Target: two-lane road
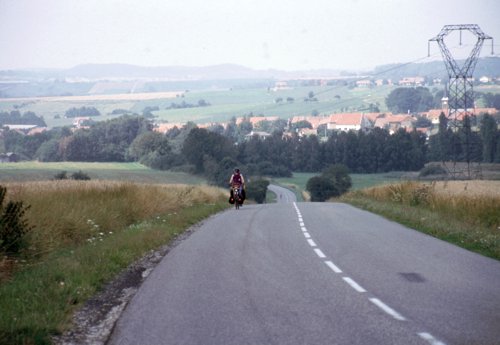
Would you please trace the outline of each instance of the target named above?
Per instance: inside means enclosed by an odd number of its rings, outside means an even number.
[[[202,227],[170,252],[145,281],[118,321],[108,344],[239,344],[488,344],[500,344],[500,263],[466,251],[345,204],[283,202],[270,205],[246,205],[238,211],[232,209],[206,220]]]
[[[286,188],[271,184],[271,185],[268,186],[268,189],[276,195],[276,202],[279,203],[289,203],[294,202],[298,199],[296,199],[296,195],[290,190]]]

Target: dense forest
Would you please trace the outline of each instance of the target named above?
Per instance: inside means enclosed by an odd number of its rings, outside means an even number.
[[[280,120],[261,125],[273,130],[273,134],[265,139],[248,135],[253,128],[248,120],[237,125],[234,119],[227,127],[217,126],[207,129],[198,128],[194,123],[189,123],[181,128],[176,127],[164,134],[155,131],[152,122],[145,117],[127,115],[109,121],[94,123],[90,128],[73,131],[69,128],[57,128],[34,135],[24,135],[12,130],[4,130],[0,140],[0,151],[15,152],[24,159],[46,161],[73,161],[120,162],[137,161],[155,169],[180,169],[206,176],[213,184],[224,184],[232,169],[239,165],[247,175],[260,176],[290,176],[292,171],[303,172],[320,172],[334,164],[343,164],[353,173],[372,173],[392,171],[419,171],[428,161],[444,161],[448,160],[469,161],[500,162],[500,134],[493,116],[485,115],[479,120],[479,132],[473,132],[468,125],[456,132],[449,129],[443,113],[438,133],[427,140],[426,136],[416,131],[410,132],[401,129],[391,136],[387,130],[376,128],[368,132],[332,132],[322,140],[316,136],[301,137],[295,134],[285,136],[282,131],[286,121]]]

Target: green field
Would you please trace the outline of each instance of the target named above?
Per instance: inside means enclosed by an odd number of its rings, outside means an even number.
[[[75,172],[80,171],[84,172],[93,180],[111,180],[128,181],[146,183],[190,184],[202,184],[207,183],[203,178],[182,172],[178,172],[154,170],[138,163],[94,163],[72,162],[44,163],[29,161],[31,162],[5,163],[0,163],[0,182],[31,181],[51,180],[58,172],[65,171],[70,175]]]
[[[7,101],[0,102],[0,111],[11,111],[16,108],[22,113],[33,110],[38,116],[43,116],[49,128],[71,125],[74,119],[64,117],[65,112],[70,108],[95,107],[100,111],[101,115],[93,118],[97,122],[111,119],[120,115],[110,115],[114,109],[124,109],[141,115],[143,110],[146,106],[158,106],[159,110],[153,112],[159,122],[183,122],[192,121],[198,123],[229,121],[233,116],[238,117],[250,114],[288,118],[295,116],[309,115],[314,111],[320,114],[328,114],[336,112],[361,111],[367,111],[369,105],[378,103],[381,111],[386,111],[385,98],[395,86],[384,86],[373,88],[350,88],[346,86],[299,86],[284,90],[273,91],[264,87],[256,88],[194,91],[186,92],[183,97],[152,100],[104,100],[87,101],[63,100],[53,101],[26,99],[13,102]],[[206,100],[211,106],[179,109],[167,109],[173,103],[197,104],[200,99]],[[304,101],[312,90],[317,101]],[[286,102],[288,97],[293,98],[293,102]],[[284,101],[278,103],[274,101],[279,98]]]
[[[392,172],[390,173],[368,174],[350,174],[352,182],[352,186],[351,190],[356,190],[400,181],[405,177],[405,173],[399,172]],[[307,182],[310,178],[320,174],[310,173],[299,173],[295,172],[291,178],[276,178],[272,180],[272,182],[292,190],[296,193],[298,200],[302,201],[303,199],[302,192],[305,191]]]

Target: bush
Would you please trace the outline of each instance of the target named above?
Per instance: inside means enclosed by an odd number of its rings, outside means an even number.
[[[321,176],[314,176],[307,181],[306,190],[310,192],[311,196],[311,201],[316,202],[323,202],[327,200],[334,195],[338,194],[338,192],[331,180],[325,177]]]
[[[53,179],[56,180],[63,180],[68,179],[67,172],[68,171],[62,171],[60,172],[55,175],[54,175]]]
[[[270,182],[264,179],[259,179],[253,181],[247,185],[246,189],[247,197],[252,199],[256,201],[257,203],[262,204],[265,200],[266,198],[267,188]]]
[[[437,164],[430,164],[421,169],[421,170],[419,174],[419,177],[425,177],[431,175],[445,175],[448,173],[447,172],[441,165]]]
[[[336,164],[329,167],[319,176],[315,176],[308,180],[306,187],[306,190],[310,192],[311,196],[311,201],[318,201],[322,202],[327,200],[332,197],[337,197],[347,192],[352,185],[351,179],[349,175],[349,171],[347,167],[341,164]]]
[[[91,179],[88,174],[87,174],[80,170],[81,171],[76,172],[71,175],[71,178],[74,180],[89,180]]]
[[[22,248],[25,234],[29,232],[32,228],[28,224],[23,218],[25,213],[29,208],[29,206],[24,206],[22,201],[9,201],[5,206],[3,205],[7,189],[0,185],[0,250],[4,252],[16,254]]]

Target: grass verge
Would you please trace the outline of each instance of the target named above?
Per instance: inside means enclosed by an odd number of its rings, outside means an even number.
[[[500,215],[498,211],[500,207],[500,197],[486,197],[447,195],[435,192],[432,185],[413,182],[407,182],[399,184],[378,187],[351,192],[341,197],[340,201],[348,203],[371,212],[379,214],[387,218],[440,239],[444,240],[469,250],[495,259],[500,260]]]
[[[54,183],[49,186],[36,187],[32,185],[26,190],[24,184],[15,192],[34,202],[33,210],[44,206],[36,203],[36,194],[43,194],[53,201],[64,196],[66,200],[49,207],[63,208],[59,215],[74,210],[64,223],[54,225],[54,229],[39,228],[41,232],[54,230],[58,235],[51,238],[44,236],[35,236],[30,239],[31,245],[39,249],[44,249],[42,254],[37,250],[35,255],[29,248],[18,260],[25,261],[7,280],[0,284],[0,344],[50,344],[50,336],[61,333],[70,326],[72,313],[126,267],[149,251],[168,243],[188,227],[227,207],[226,197],[214,190],[201,190],[197,187],[179,186],[174,187],[104,183]],[[98,216],[103,223],[106,214],[115,221],[108,223],[106,230],[88,229],[98,224],[88,224],[88,213],[100,209],[104,210]],[[163,199],[166,209],[159,206],[152,211],[146,210],[163,201],[158,196],[170,198],[169,202]],[[80,200],[80,207],[71,201],[72,197]],[[127,205],[138,211],[127,215],[131,209]],[[84,206],[93,203],[95,209]],[[75,219],[74,223],[67,223],[71,219]],[[112,204],[118,204],[114,209]]]

